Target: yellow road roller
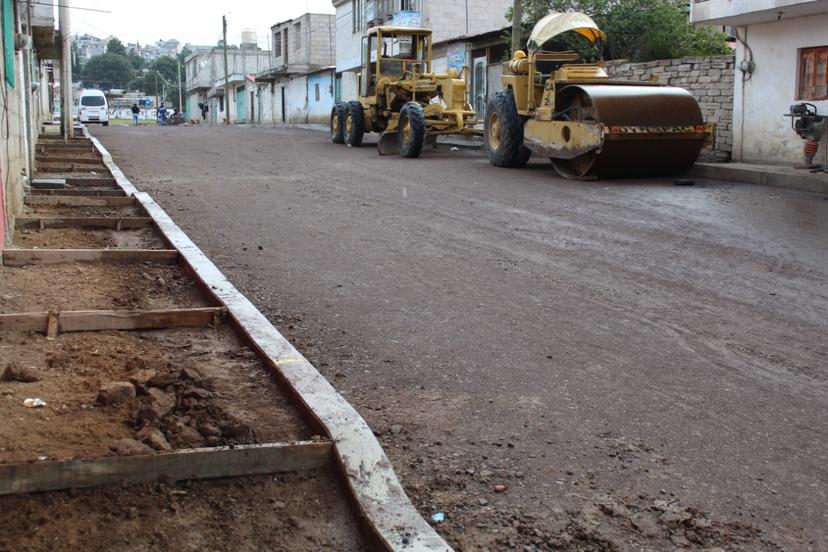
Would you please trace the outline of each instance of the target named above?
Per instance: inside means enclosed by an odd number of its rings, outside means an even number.
[[[516,51],[511,60],[504,63],[502,78],[503,90],[492,97],[487,106],[484,129],[484,143],[492,165],[504,167],[524,166],[532,153],[550,158],[560,176],[578,179],[670,175],[686,170],[695,162],[703,146],[713,139],[713,125],[704,123],[698,103],[689,92],[679,87],[667,86],[654,82],[635,82],[609,79],[602,62],[582,64],[580,55],[574,51],[544,51],[543,46],[564,33],[575,32],[596,46],[607,38],[591,18],[581,12],[550,13],[536,24],[528,41],[526,52]]]

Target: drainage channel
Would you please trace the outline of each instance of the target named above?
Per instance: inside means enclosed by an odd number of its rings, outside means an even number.
[[[38,168],[21,215],[15,219],[11,246],[2,252],[0,271],[0,391],[0,509],[11,514],[7,527],[19,527],[0,535],[0,546],[100,548],[104,519],[106,546],[174,546],[231,549],[243,538],[251,549],[276,548],[291,550],[451,550],[413,507],[368,425],[316,370],[220,272],[150,197],[134,188],[102,145],[84,131],[84,137],[66,144],[50,136],[41,137],[36,150]]]

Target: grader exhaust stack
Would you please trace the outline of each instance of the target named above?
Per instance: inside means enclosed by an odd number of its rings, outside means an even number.
[[[543,45],[565,32],[575,32],[595,44],[607,38],[591,19],[582,13],[551,13],[537,23],[528,42],[528,54],[518,50],[510,62],[505,63],[502,79],[504,91],[493,96],[487,110],[484,141],[493,165],[515,167],[525,164],[532,152],[549,157],[558,173],[564,177],[577,179],[667,175],[683,171],[693,164],[705,143],[712,138],[712,125],[704,123],[698,103],[685,89],[657,84],[610,80],[601,63],[594,64],[578,63],[579,55],[574,51],[552,52],[542,50]]]

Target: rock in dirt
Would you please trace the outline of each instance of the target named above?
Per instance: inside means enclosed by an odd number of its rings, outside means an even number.
[[[147,394],[148,381],[156,376],[156,371],[151,369],[142,369],[135,372],[129,376],[129,380],[134,386],[139,394]]]
[[[124,438],[126,439],[119,439],[110,445],[110,449],[118,455],[125,455],[146,454],[153,451],[150,447],[139,441],[132,439]]]
[[[180,371],[179,378],[183,380],[190,380],[198,384],[203,380],[203,376],[201,374],[197,369],[190,367],[185,367]]]
[[[174,395],[155,388],[148,389],[148,394],[151,399],[154,406],[157,406],[161,417],[162,417],[171,411],[176,406],[176,399]]]
[[[99,389],[97,400],[99,404],[110,405],[120,404],[134,400],[136,396],[136,390],[132,383],[128,382],[110,382]]]
[[[18,365],[15,363],[8,364],[0,377],[4,381],[14,381],[27,383],[39,381],[41,378],[38,372],[32,368]]]
[[[201,435],[205,437],[221,437],[221,430],[216,426],[210,423],[205,423],[200,425],[198,429]]]
[[[195,448],[203,446],[204,442],[204,439],[200,433],[194,428],[178,421],[174,426],[172,438],[177,445],[182,448]]]
[[[136,434],[136,437],[146,444],[157,450],[171,450],[171,446],[164,435],[159,429],[152,427],[145,427]]]
[[[391,425],[389,430],[392,435],[399,435],[403,430],[402,426],[398,424],[395,424]]]
[[[151,378],[147,381],[147,385],[151,387],[160,388],[165,388],[178,382],[179,380],[178,375],[174,373],[167,373],[163,374],[157,374]]]

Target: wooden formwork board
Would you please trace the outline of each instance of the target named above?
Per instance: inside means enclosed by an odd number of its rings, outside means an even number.
[[[65,197],[70,196],[93,197],[126,197],[125,193],[121,190],[116,188],[111,188],[77,189],[52,188],[48,189],[32,189],[29,193],[33,196],[52,196]]]
[[[46,217],[32,216],[17,216],[15,220],[15,227],[19,229],[75,228],[128,230],[152,227],[154,223],[151,217],[72,217],[50,216]]]
[[[25,204],[31,206],[79,206],[102,207],[117,207],[132,206],[136,203],[133,198],[124,196],[114,197],[104,197],[69,195],[27,195],[24,200]]]
[[[330,464],[332,456],[332,445],[327,442],[300,441],[292,443],[276,443],[227,447],[188,449],[161,453],[61,461],[52,461],[0,464],[0,495],[61,490],[114,484],[151,482],[163,477],[179,481],[257,475],[315,469]]]
[[[137,249],[133,250],[123,249],[4,249],[2,253],[2,265],[15,267],[38,264],[52,264],[78,262],[94,262],[114,264],[133,264],[148,263],[168,265],[176,264],[178,260],[178,252],[174,250]]]
[[[215,326],[226,317],[226,309],[219,307],[173,309],[128,311],[105,310],[45,312],[15,313],[0,314],[0,330],[7,330],[39,332],[53,336],[59,333],[89,331],[122,330],[140,330],[185,327],[202,327]]]
[[[113,178],[109,177],[81,177],[71,176],[66,178],[67,185],[75,188],[92,187],[107,187],[115,189],[120,189]]]

